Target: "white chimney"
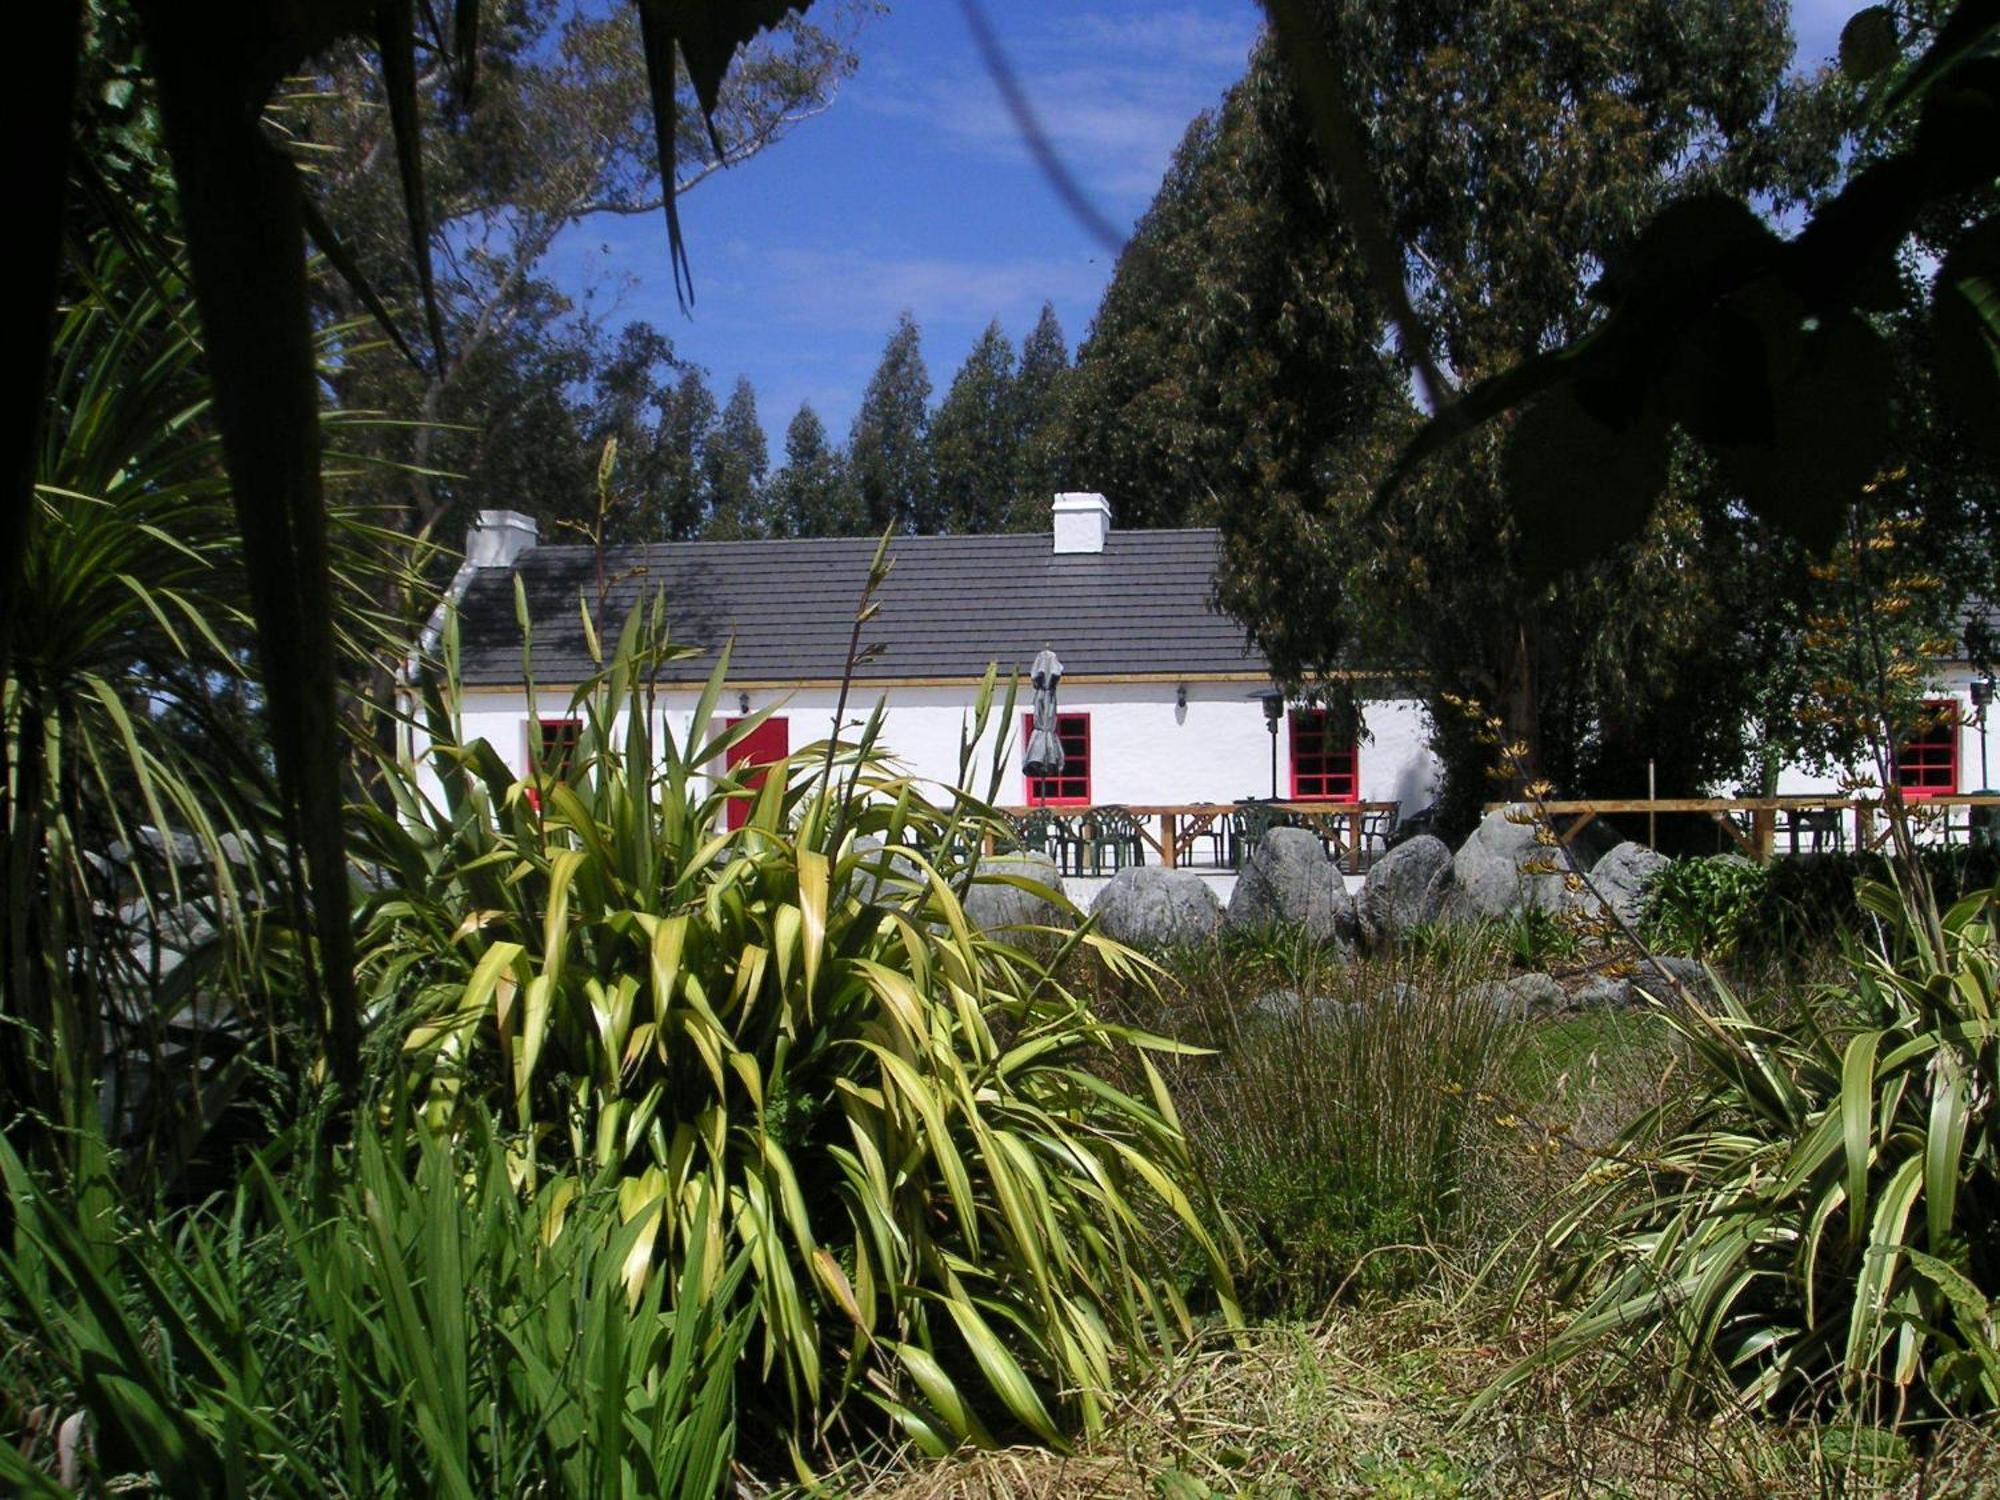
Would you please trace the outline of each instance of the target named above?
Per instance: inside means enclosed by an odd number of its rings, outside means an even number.
[[[466,547],[466,564],[476,568],[510,568],[522,554],[536,546],[538,541],[538,523],[533,517],[512,510],[482,510],[468,533]]]
[[[1091,492],[1064,492],[1055,494],[1053,506],[1053,548],[1055,555],[1103,553],[1111,522],[1110,505],[1103,494]]]

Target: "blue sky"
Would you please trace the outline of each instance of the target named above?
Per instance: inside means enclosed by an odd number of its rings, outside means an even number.
[[[720,400],[741,373],[752,379],[776,464],[785,426],[802,400],[811,400],[837,441],[845,438],[857,403],[899,313],[908,308],[919,322],[937,400],[986,323],[997,317],[1018,346],[1046,298],[1054,304],[1072,348],[1085,332],[1115,258],[1070,217],[1029,159],[978,58],[956,0],[902,0],[866,23],[856,41],[861,66],[832,108],[765,153],[703,183],[682,202],[698,298],[691,319],[677,311],[659,219],[607,220],[583,224],[558,245],[549,270],[572,293],[594,287],[593,308],[615,301],[615,320],[646,318],[671,337],[681,355],[706,367]],[[1123,227],[1143,213],[1188,122],[1239,77],[1262,16],[1256,0],[987,0],[987,11],[1056,145],[1101,210]],[[1805,0],[1793,7],[1802,63],[1826,58],[1856,0]]]

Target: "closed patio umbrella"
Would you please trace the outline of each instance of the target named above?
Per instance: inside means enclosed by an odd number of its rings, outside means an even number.
[[[1034,725],[1023,764],[1024,773],[1031,776],[1052,776],[1060,773],[1066,763],[1057,728],[1057,688],[1064,669],[1053,651],[1045,648],[1036,657],[1031,668]]]

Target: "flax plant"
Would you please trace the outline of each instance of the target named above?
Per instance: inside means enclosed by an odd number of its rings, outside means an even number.
[[[470,1122],[461,1147],[426,1136],[409,1155],[364,1124],[338,1171],[278,1178],[258,1166],[232,1196],[185,1216],[127,1222],[109,1211],[79,1223],[67,1196],[49,1193],[1,1141],[0,1180],[11,1230],[1,1253],[0,1484],[19,1496],[124,1493],[279,1497],[532,1495],[707,1500],[721,1491],[735,1445],[735,1372],[748,1328],[744,1312],[728,1310],[745,1264],[703,1261],[714,1235],[698,1234],[678,1290],[659,1277],[631,1297],[624,1266],[664,1206],[624,1204],[615,1182],[601,1176],[555,1176],[532,1198],[516,1194],[507,1145],[482,1122]],[[688,1218],[699,1229],[710,1209],[697,1202]]]
[[[1194,1331],[1154,1228],[1174,1222],[1200,1246],[1227,1300],[1229,1257],[1192,1196],[1187,1144],[1151,1057],[1175,1044],[1101,1019],[1056,976],[1080,951],[1137,980],[1138,959],[1084,929],[1042,956],[973,928],[962,904],[989,832],[1001,748],[985,793],[919,786],[878,745],[881,714],[776,764],[755,791],[726,768],[728,752],[763,716],[708,734],[729,665],[722,652],[682,738],[660,709],[654,674],[690,650],[667,639],[659,604],[635,609],[607,651],[585,606],[586,634],[603,667],[570,704],[582,733],[568,764],[517,777],[484,741],[461,742],[448,716],[450,674],[428,694],[437,800],[410,775],[395,782],[400,807],[366,828],[385,885],[364,916],[362,983],[376,1015],[404,1023],[407,1099],[429,1127],[450,1132],[485,1104],[512,1120],[523,1191],[573,1162],[618,1174],[629,1205],[668,1205],[635,1245],[627,1270],[632,1296],[684,1269],[709,1234],[708,1266],[748,1255],[741,1295],[759,1331],[755,1357],[799,1458],[863,1397],[927,1452],[1020,1432],[1060,1444],[1069,1418],[1095,1429],[1127,1359],[1177,1344]],[[990,672],[962,737],[963,782],[991,727],[997,685]],[[1116,1053],[1134,1056],[1145,1097],[1121,1092],[1103,1076]],[[725,827],[730,802],[748,802],[741,828]]]
[[[1572,1188],[1573,1202],[1546,1241],[1582,1306],[1546,1347],[1495,1390],[1606,1342],[1629,1355],[1664,1355],[1677,1396],[1694,1399],[1721,1381],[1748,1407],[1839,1407],[1879,1419],[1992,1410],[2000,1397],[1991,1290],[2000,1286],[1990,1227],[2000,1207],[2000,1149],[1992,1110],[2000,1074],[2000,953],[1993,891],[1957,903],[1931,931],[1907,892],[1868,882],[1860,897],[1888,935],[1879,949],[1849,951],[1850,978],[1782,1028],[1762,1023],[1718,979],[1713,1006],[1688,995],[1660,1007],[1708,1082],[1692,1110],[1669,1104],[1643,1118]]]
[[[124,1148],[128,1178],[166,1186],[256,1071],[281,1064],[280,1033],[311,1034],[317,1017],[292,1003],[299,968],[265,917],[298,931],[275,785],[255,714],[262,695],[237,528],[213,422],[211,396],[177,267],[153,248],[106,237],[75,270],[74,293],[60,311],[51,399],[36,468],[0,692],[0,1064],[5,1124],[74,1169],[101,1121]],[[385,561],[373,531],[337,515],[342,609],[334,624],[348,661],[379,653],[395,628],[362,605]]]

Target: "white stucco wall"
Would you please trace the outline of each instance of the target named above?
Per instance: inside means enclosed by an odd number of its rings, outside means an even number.
[[[1090,714],[1092,800],[1097,803],[1154,804],[1234,801],[1271,794],[1271,741],[1253,682],[1189,682],[1185,707],[1177,706],[1173,681],[1138,683],[1065,683],[1058,699],[1061,712]],[[969,726],[973,687],[896,687],[854,691],[847,706],[850,719],[864,718],[878,696],[886,700],[884,746],[896,759],[921,779],[947,783],[956,777],[961,735]],[[1430,803],[1438,770],[1426,744],[1422,707],[1411,699],[1372,702],[1365,707],[1367,736],[1359,746],[1360,794],[1364,800],[1396,800],[1406,815]],[[472,689],[461,700],[463,734],[486,739],[517,773],[526,769],[530,742],[526,701],[517,691]],[[838,693],[825,687],[781,691],[730,686],[722,695],[718,718],[738,713],[738,692],[748,691],[752,710],[770,709],[786,719],[794,753],[827,736]],[[1024,690],[1006,727],[1008,762],[999,797],[1004,805],[1027,801],[1020,763],[1028,700]],[[662,691],[659,701],[668,726],[684,744],[699,692],[691,689]],[[1279,795],[1290,795],[1289,736],[1281,725],[1277,738]],[[542,691],[535,706],[542,718],[563,717],[567,693]],[[999,712],[974,763],[974,785],[983,789]],[[426,784],[435,793],[435,775],[426,770]]]
[[[1991,784],[1988,776],[1997,769],[1994,754],[2000,746],[1987,745],[1987,765],[1982,769],[1982,734],[1971,699],[1972,672],[1969,666],[1958,665],[1942,669],[1926,696],[1937,699],[1951,698],[1958,703],[1958,792],[1981,791]],[[1777,791],[1782,795],[1828,794],[1842,796],[1841,783],[1845,779],[1840,772],[1817,772],[1798,765],[1787,765],[1780,773]],[[1878,774],[1872,765],[1857,765],[1852,772],[1872,783]]]

